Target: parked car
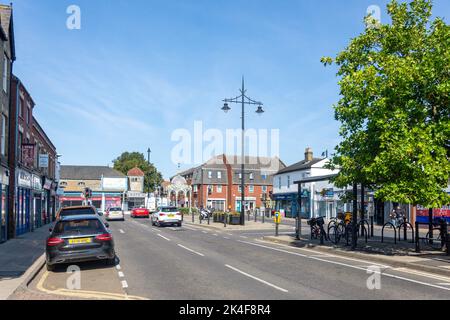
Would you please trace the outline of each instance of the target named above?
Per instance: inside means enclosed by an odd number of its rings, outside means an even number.
[[[123,211],[121,207],[112,207],[108,209],[107,209],[104,215],[105,219],[108,221],[115,220],[119,220],[123,221],[125,220],[125,216]]]
[[[160,227],[162,226],[169,225],[176,225],[179,227],[183,226],[182,225],[182,216],[180,212],[177,207],[173,207],[167,206],[166,207],[162,207],[158,208],[156,212],[152,214],[152,225]]]
[[[115,264],[115,256],[114,243],[112,235],[108,229],[109,225],[105,223],[96,215],[74,215],[70,216],[62,216],[55,224],[54,228],[50,229],[50,233],[46,243],[46,258],[47,270],[52,271],[57,264],[70,263],[75,263],[89,261],[104,260],[110,265]]]
[[[101,216],[98,212],[96,208],[92,206],[75,206],[71,207],[64,207],[59,209],[56,216],[56,219],[63,217],[79,215],[88,215]]]
[[[131,215],[132,218],[147,218],[147,220],[150,216],[150,211],[148,209],[144,208],[136,208],[132,210]]]

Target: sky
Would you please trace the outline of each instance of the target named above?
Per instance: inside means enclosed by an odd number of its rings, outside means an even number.
[[[381,7],[381,22],[387,22],[386,0],[282,0],[27,0],[14,0],[14,21],[17,59],[13,71],[26,86],[36,103],[34,114],[56,147],[63,165],[112,165],[112,161],[125,151],[146,153],[151,148],[151,160],[167,179],[178,171],[178,162],[171,156],[179,141],[173,141],[172,134],[181,128],[190,132],[193,140],[205,149],[209,142],[194,136],[194,123],[200,120],[204,130],[216,129],[225,134],[226,129],[240,129],[240,105],[229,105],[232,109],[227,115],[221,111],[224,98],[238,97],[243,75],[248,96],[264,103],[265,115],[257,116],[255,106],[246,106],[246,128],[279,130],[279,156],[287,166],[304,159],[305,147],[312,147],[316,156],[328,149],[331,154],[339,141],[339,124],[334,118],[333,105],[340,99],[335,67],[324,67],[320,62],[321,56],[334,56],[346,47],[351,39],[364,31],[363,19],[370,5]],[[81,9],[81,29],[69,30],[66,24],[69,15],[67,9],[72,4]],[[434,15],[449,21],[450,0],[435,0]],[[197,164],[193,156],[179,167],[184,170]]]

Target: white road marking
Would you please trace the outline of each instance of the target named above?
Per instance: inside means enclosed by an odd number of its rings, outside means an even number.
[[[274,248],[267,246],[262,245],[250,242],[238,240],[238,242],[239,242],[251,245],[268,249],[281,252],[286,253],[293,255],[294,255],[307,258],[308,256],[306,255],[294,252],[292,252],[285,250]]]
[[[225,239],[229,240],[231,238],[227,237],[222,237]]]
[[[248,239],[248,237],[244,236],[240,236],[240,238]]]
[[[125,277],[123,272],[118,272],[118,276],[121,278],[124,278]]]
[[[121,270],[121,267],[119,263],[117,266],[116,264],[116,269],[119,270]]]
[[[361,267],[335,261],[332,261],[320,258],[317,256],[308,256],[299,254],[284,250],[272,248],[270,247],[259,245],[249,242],[242,241],[238,240],[238,242],[245,243],[252,245],[264,247],[272,250],[284,252],[290,254],[297,255],[327,263],[338,265],[351,268],[356,269],[367,272],[367,267]],[[450,291],[450,288],[443,287],[441,286],[428,283],[407,278],[387,273],[381,272],[374,272],[384,276],[397,279],[422,285],[440,289]],[[349,259],[362,261],[369,264],[373,266],[378,266],[382,268],[392,268],[388,266],[383,266],[378,264],[367,261],[356,259],[349,258]],[[314,252],[314,250],[301,249],[297,248],[300,250],[304,250]],[[346,259],[346,257],[331,256],[338,258]],[[324,256],[325,259],[330,256]],[[406,270],[402,272],[407,272]]]
[[[214,234],[212,235],[218,237],[218,234]]]
[[[446,282],[450,282],[450,277],[442,276],[424,272],[421,272],[419,271],[406,268],[395,268],[397,269],[393,269],[393,270],[407,273],[414,274],[429,278],[442,281],[448,283]]]
[[[197,229],[189,227],[188,228],[185,224],[183,227],[183,228],[193,231],[197,231]]]
[[[266,281],[249,274],[238,269],[229,265],[225,265],[226,267],[231,269],[239,273],[255,280],[267,285],[276,289],[283,292],[288,293],[288,290],[284,289]]]
[[[437,283],[437,285],[446,286],[450,286],[450,283]]]
[[[119,229],[119,232],[122,234],[126,233],[121,229]]]
[[[202,233],[207,234],[209,232],[203,231],[202,232]]]
[[[186,250],[196,254],[203,257],[205,255],[201,253],[195,251],[180,244],[178,244],[178,246]]]
[[[128,288],[128,285],[127,280],[126,282],[125,280],[121,282],[122,286],[122,288]]]
[[[168,241],[172,241],[170,239],[160,234],[158,234],[158,236]]]

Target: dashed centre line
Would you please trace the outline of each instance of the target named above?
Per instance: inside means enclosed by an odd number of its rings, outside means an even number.
[[[170,239],[160,234],[156,235],[168,241],[172,241]]]
[[[271,283],[254,276],[249,274],[234,267],[229,265],[225,265],[226,267],[231,269],[239,273],[255,280],[283,292],[288,293],[289,291],[273,284]]]
[[[178,246],[188,251],[196,254],[200,256],[204,257],[204,254],[198,252],[184,246],[180,244],[178,244]]]

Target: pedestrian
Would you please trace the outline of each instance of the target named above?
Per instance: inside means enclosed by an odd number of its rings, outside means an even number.
[[[395,226],[393,227],[397,227],[397,213],[395,208],[391,211],[390,215],[391,223]]]

